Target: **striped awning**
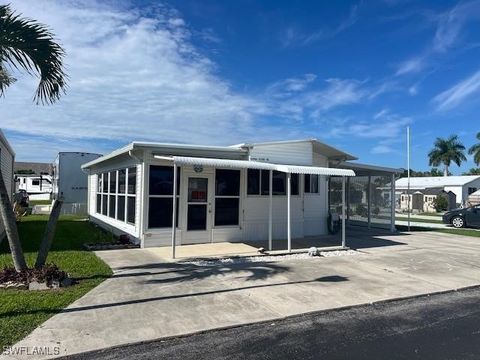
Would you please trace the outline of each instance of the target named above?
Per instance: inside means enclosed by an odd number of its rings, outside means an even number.
[[[355,176],[354,170],[309,166],[300,166],[268,163],[249,160],[237,160],[214,158],[186,157],[182,156],[174,156],[168,157],[155,155],[154,157],[157,159],[167,160],[172,161],[178,165],[197,165],[214,167],[219,168],[249,169],[268,170],[280,171],[285,173],[306,174],[332,176],[346,176],[351,177]]]

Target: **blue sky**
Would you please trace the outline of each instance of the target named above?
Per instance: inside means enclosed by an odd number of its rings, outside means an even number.
[[[228,145],[237,143],[283,139],[316,138],[355,154],[364,162],[395,167],[405,167],[405,128],[410,125],[412,133],[412,167],[417,170],[428,170],[427,154],[436,138],[456,133],[468,148],[474,143],[476,133],[480,130],[478,97],[480,93],[480,1],[429,1],[420,2],[396,0],[375,1],[208,1],[182,0],[169,2],[127,1],[53,1],[13,0],[12,7],[49,25],[67,50],[66,64],[70,79],[68,93],[55,106],[43,107],[31,103],[36,80],[16,73],[18,80],[0,101],[0,125],[17,151],[17,160],[52,161],[58,151],[86,151],[106,153],[133,140],[140,140]],[[453,172],[458,173],[474,166],[471,157],[461,169],[453,167]]]

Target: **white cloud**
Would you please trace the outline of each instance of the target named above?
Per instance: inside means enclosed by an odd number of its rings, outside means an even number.
[[[31,103],[37,80],[17,73],[18,81],[8,90],[0,108],[0,127],[12,134],[22,134],[11,141],[21,159],[38,158],[50,159],[52,151],[67,150],[106,152],[115,144],[139,140],[199,143],[226,144],[265,139],[310,137],[317,135],[301,126],[304,120],[321,116],[334,109],[371,100],[389,89],[385,85],[351,79],[332,78],[325,81],[316,81],[316,74],[307,74],[278,81],[254,94],[234,91],[228,81],[218,75],[217,64],[191,42],[196,30],[190,29],[177,11],[164,6],[156,6],[147,10],[137,9],[127,2],[122,2],[114,7],[101,1],[87,0],[79,2],[17,0],[12,2],[13,8],[46,24],[53,30],[67,51],[67,70],[70,78],[68,93],[54,106],[37,106]]]
[[[447,12],[441,15],[436,31],[433,43],[433,49],[436,51],[442,52],[453,46],[457,41],[463,29],[468,21],[476,20],[480,20],[480,1],[476,0],[468,2],[460,3]]]
[[[421,72],[420,71],[424,68],[425,64],[425,61],[423,57],[417,57],[408,60],[400,64],[395,74],[396,76],[402,75]]]
[[[458,83],[449,89],[446,90],[436,96],[433,100],[437,106],[437,110],[441,111],[445,110],[449,110],[459,105],[466,100],[466,99],[479,92],[480,88],[480,70]]]
[[[283,47],[298,46],[305,46],[323,40],[332,38],[353,26],[358,20],[358,12],[359,6],[358,4],[351,7],[347,17],[343,18],[335,27],[324,27],[309,33],[303,32],[293,25],[286,28],[280,39]]]

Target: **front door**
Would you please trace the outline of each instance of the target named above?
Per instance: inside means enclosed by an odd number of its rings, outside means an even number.
[[[212,214],[213,180],[213,174],[194,173],[190,174],[186,173],[186,207],[185,211],[186,219],[184,235],[182,238],[182,244],[206,243],[211,242]]]

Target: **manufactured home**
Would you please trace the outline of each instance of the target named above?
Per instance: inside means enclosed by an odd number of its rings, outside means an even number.
[[[15,175],[15,192],[22,190],[26,191],[29,195],[29,200],[50,200],[51,198],[53,187],[52,180],[52,176],[48,175],[33,176],[29,175]]]
[[[397,180],[395,185],[398,197],[403,192],[409,190],[422,191],[431,188],[441,188],[447,193],[451,191],[455,194],[457,206],[464,206],[466,203],[469,195],[480,189],[480,176],[476,175],[470,175],[466,176],[449,176],[427,177],[410,177],[410,186],[408,183],[408,178],[404,177]]]
[[[100,157],[100,154],[81,152],[60,152],[53,163],[53,198],[57,199],[61,198],[63,200],[62,211],[63,214],[87,214],[87,174],[82,170],[81,165],[96,159]]]
[[[396,208],[407,213],[408,209],[412,212],[429,212],[433,213],[436,212],[435,203],[436,199],[441,196],[447,200],[448,205],[446,210],[451,210],[456,208],[456,196],[454,192],[445,190],[441,188],[426,188],[428,189],[404,191],[399,195],[398,207]]]
[[[347,206],[359,206],[358,201],[364,201],[366,210],[365,217],[356,223],[370,227],[377,226],[394,230],[394,188],[385,196],[385,185],[394,183],[395,177],[401,170],[354,163],[356,157],[319,141],[306,140],[245,144],[230,146],[205,146],[178,144],[135,142],[83,165],[83,169],[88,172],[88,212],[92,221],[119,234],[127,234],[145,247],[221,242],[248,241],[268,241],[269,247],[278,239],[286,239],[290,250],[291,239],[327,235],[329,214],[336,212],[342,217],[344,227],[357,219],[349,219],[350,210]],[[349,199],[349,187],[368,186],[367,195],[360,199]]]
[[[9,143],[1,129],[0,130],[0,165],[2,177],[11,200],[14,192],[13,170],[14,166],[15,153]],[[3,223],[0,218],[0,239],[4,236],[4,232]]]

